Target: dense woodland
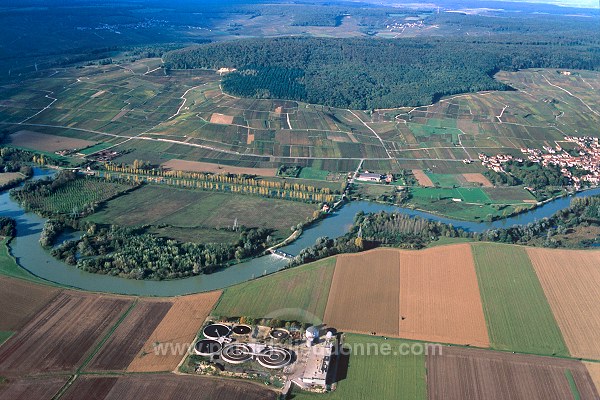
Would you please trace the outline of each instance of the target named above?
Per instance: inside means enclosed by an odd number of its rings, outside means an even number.
[[[7,217],[0,217],[0,237],[8,237],[10,238],[15,236],[16,234],[16,222],[13,218]]]
[[[510,90],[507,86],[492,77],[499,70],[512,70],[524,68],[568,68],[593,70],[600,68],[600,37],[597,30],[591,33],[584,30],[589,36],[564,35],[549,36],[502,34],[477,38],[461,37],[430,37],[390,40],[353,38],[349,39],[313,38],[292,37],[242,40],[231,42],[214,43],[173,51],[164,56],[166,68],[208,68],[233,67],[239,70],[223,77],[223,89],[231,94],[248,97],[290,99],[344,108],[365,109],[429,104],[446,95],[485,90]]]
[[[209,244],[183,243],[173,240],[158,237],[144,232],[144,228],[129,228],[114,226],[107,227],[89,223],[85,234],[80,240],[67,242],[52,251],[52,255],[87,272],[113,275],[133,279],[148,279],[157,280],[181,278],[211,272],[226,266],[230,263],[258,254],[264,250],[264,244],[272,231],[264,229],[245,229],[241,231],[239,240],[233,244]]]

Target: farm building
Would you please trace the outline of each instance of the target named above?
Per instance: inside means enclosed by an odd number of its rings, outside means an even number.
[[[374,182],[381,182],[384,178],[384,176],[380,174],[375,173],[371,173],[365,172],[367,173],[361,173],[356,179],[357,181]]]

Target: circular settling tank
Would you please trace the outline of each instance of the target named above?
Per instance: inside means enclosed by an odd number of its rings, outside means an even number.
[[[227,325],[221,324],[210,324],[204,328],[203,333],[206,338],[215,339],[225,337],[230,334],[231,329]]]
[[[273,339],[282,340],[286,338],[290,335],[289,331],[286,330],[281,328],[278,328],[271,330],[269,334]]]
[[[204,339],[197,342],[194,348],[197,355],[206,356],[210,356],[218,353],[222,350],[222,345],[218,341],[211,339]]]
[[[250,326],[242,324],[238,324],[240,325],[235,325],[232,330],[233,333],[239,335],[247,335],[251,333],[252,329]]]
[[[224,347],[221,354],[222,359],[227,362],[233,364],[239,364],[248,361],[252,359],[253,353],[252,349],[248,345],[240,343],[232,343]]]
[[[267,347],[261,351],[257,357],[257,360],[260,365],[266,368],[277,369],[282,368],[291,363],[292,359],[292,352],[287,349],[279,347]]]

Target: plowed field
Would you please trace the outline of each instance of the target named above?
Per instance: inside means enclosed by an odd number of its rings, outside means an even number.
[[[338,329],[362,333],[369,333],[374,332],[379,335],[387,335],[398,336],[398,330],[400,287],[399,251],[393,249],[380,249],[359,254],[338,256],[324,318],[325,323]]]
[[[493,187],[492,183],[484,176],[480,173],[465,173],[463,174],[462,174],[466,181],[472,183],[478,183],[482,185],[484,187]]]
[[[5,384],[0,384],[0,400],[26,400],[30,399],[41,400],[50,400],[61,388],[66,382],[69,377],[51,377],[53,378],[35,379],[20,379],[12,381],[12,380]]]
[[[441,355],[428,355],[426,363],[427,368],[428,396],[429,400],[443,399],[448,400],[482,399],[491,400],[495,399],[560,400],[576,398],[574,391],[576,390],[581,399],[598,399],[598,394],[585,366],[577,361],[544,357],[520,355],[482,350],[444,347]],[[568,379],[572,376],[575,388],[571,387]]]
[[[600,359],[600,251],[546,250],[548,249],[529,248],[528,252],[545,293],[570,352],[573,356],[587,358]]]
[[[426,187],[433,187],[434,185],[430,178],[425,174],[423,170],[417,169],[413,169],[412,171],[419,184],[420,185]]]
[[[187,349],[184,345],[188,345],[192,343],[206,318],[221,295],[220,291],[212,292],[180,297],[173,300],[173,304],[162,320],[147,339],[145,343],[127,368],[128,371],[139,372],[151,372],[170,371],[174,370],[185,355]],[[155,352],[156,344],[171,346],[175,348],[184,349],[182,354],[168,351],[164,354]]]
[[[89,364],[86,370],[97,371],[107,371],[124,370],[137,355],[149,337],[171,307],[171,302],[150,301],[140,301],[121,323]]]
[[[33,315],[50,301],[55,296],[61,291],[59,289],[32,283],[17,279],[11,279],[0,276],[0,331],[11,331],[20,329]]]
[[[456,245],[439,247],[422,251],[400,251],[400,336],[404,338],[450,343],[465,344],[482,347],[489,347],[489,341],[471,249],[469,244]]]
[[[119,377],[101,377],[83,376],[78,378],[61,399],[66,400],[93,399],[100,400],[136,400],[140,399],[165,400],[177,399],[182,400],[257,400],[276,399],[275,392],[255,384],[247,382],[208,378],[197,376],[182,376],[171,374],[144,374],[140,375],[127,375]]]
[[[50,304],[41,311],[15,335],[0,347],[0,374],[5,376],[66,371],[71,371],[83,361],[93,346],[107,331],[116,321],[130,303],[130,300],[93,294],[83,294],[71,292],[62,292]]]

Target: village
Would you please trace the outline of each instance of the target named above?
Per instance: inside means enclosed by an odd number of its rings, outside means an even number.
[[[521,148],[520,150],[524,155],[528,161],[539,164],[545,167],[552,165],[560,167],[562,173],[565,177],[569,178],[576,190],[580,190],[586,183],[590,185],[598,185],[600,182],[600,146],[598,137],[582,136],[584,137],[567,136],[563,137],[565,142],[573,143],[577,146],[575,150],[570,153],[564,149],[557,143],[555,147],[548,146],[544,146],[543,150],[530,148]],[[479,153],[479,158],[484,166],[496,172],[500,172],[507,173],[502,164],[513,161],[520,163],[524,162],[523,158],[517,157],[507,154],[500,154],[493,156],[489,156],[483,153]],[[574,171],[587,171],[587,173],[581,174],[574,174]]]

